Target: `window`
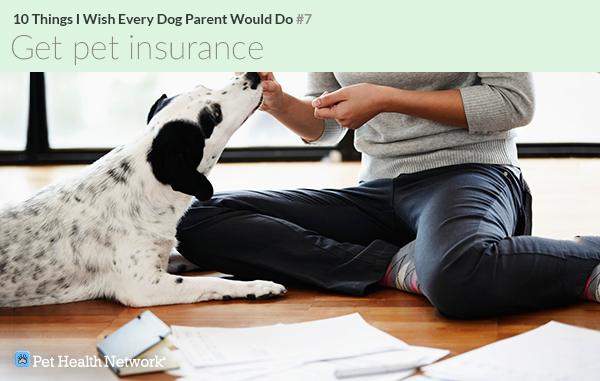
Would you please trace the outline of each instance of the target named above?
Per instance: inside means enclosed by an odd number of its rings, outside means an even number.
[[[199,83],[210,88],[221,88],[234,74],[228,73],[60,73],[0,73],[0,114],[0,164],[23,163],[89,163],[128,139],[145,126],[148,110],[158,97],[164,93],[172,95],[188,90]],[[537,108],[533,123],[518,130],[519,155],[524,156],[600,156],[600,73],[534,73],[537,92]],[[257,112],[234,135],[222,157],[222,161],[266,161],[321,160],[335,150],[341,152],[344,160],[356,160],[360,157],[352,147],[352,134],[348,134],[338,147],[317,147],[304,145],[299,138],[266,113]],[[296,96],[303,96],[305,89],[306,73],[281,72],[274,74],[286,91]]]
[[[50,148],[56,149],[77,148],[107,148],[119,145],[144,127],[148,110],[159,96],[164,93],[170,96],[189,90],[199,83],[209,88],[217,89],[225,85],[233,75],[232,73],[45,73],[46,87],[47,115]],[[246,123],[230,140],[228,147],[242,148],[249,147],[302,147],[303,143],[298,137],[282,126],[267,113],[255,113]],[[276,73],[277,78],[285,84],[287,92],[301,97],[304,93],[305,73]]]
[[[26,147],[27,128],[29,107],[29,73],[0,73],[0,151],[23,151]]]
[[[567,73],[534,73],[537,103],[535,116],[531,124],[518,130],[518,143],[600,143],[600,73],[579,73],[575,72]]]

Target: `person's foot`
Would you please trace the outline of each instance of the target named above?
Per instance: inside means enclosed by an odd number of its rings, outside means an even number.
[[[580,298],[600,302],[600,263],[594,269],[591,274],[582,293],[580,294]],[[571,239],[574,241],[580,243],[584,242],[586,240],[593,242],[599,245],[600,249],[600,243],[597,242],[585,237],[576,236]]]
[[[415,241],[413,241],[402,248],[395,254],[390,263],[383,279],[378,283],[384,286],[398,289],[404,291],[413,293],[422,294],[415,270],[414,261],[414,253]]]

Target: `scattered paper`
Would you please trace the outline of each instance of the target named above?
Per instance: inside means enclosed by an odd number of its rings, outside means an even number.
[[[172,330],[176,344],[180,351],[181,365],[179,369],[168,373],[190,380],[216,380],[223,381],[262,380],[337,380],[334,374],[338,369],[400,364],[413,362],[417,359],[425,359],[432,363],[447,355],[449,351],[436,349],[410,346],[394,337],[367,324],[358,313],[335,318],[303,323],[260,327],[231,329],[223,328],[202,328],[173,326]],[[351,378],[350,381],[361,381],[372,380],[387,381],[397,380],[410,376],[416,369],[378,375]]]
[[[492,381],[567,381],[596,380],[600,379],[600,332],[555,322],[550,322],[542,326],[517,336],[494,343],[423,368],[425,375],[446,380],[469,381],[487,380]]]
[[[396,349],[407,348],[407,344],[367,324],[358,313],[336,318],[289,325],[280,324],[271,326],[220,330],[173,326],[172,330],[178,347],[195,367],[222,365],[278,359],[292,359],[296,361],[308,361],[323,360],[369,354]]]

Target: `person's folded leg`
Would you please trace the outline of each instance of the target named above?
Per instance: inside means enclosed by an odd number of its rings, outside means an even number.
[[[267,279],[281,282],[292,281],[301,281],[334,291],[363,295],[383,277],[388,264],[401,245],[411,239],[408,233],[403,237],[397,234],[397,222],[391,205],[390,182],[386,181],[342,190],[318,191],[307,190],[268,192],[235,192],[217,195],[210,202],[194,203],[180,223],[177,234],[179,252],[192,262],[205,267],[247,279]]]

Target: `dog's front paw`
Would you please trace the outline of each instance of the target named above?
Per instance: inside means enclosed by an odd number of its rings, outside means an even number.
[[[248,292],[246,296],[247,299],[257,299],[261,300],[266,299],[283,296],[287,291],[285,287],[279,284],[273,282],[267,281],[262,281],[258,280],[254,281],[248,282]]]

